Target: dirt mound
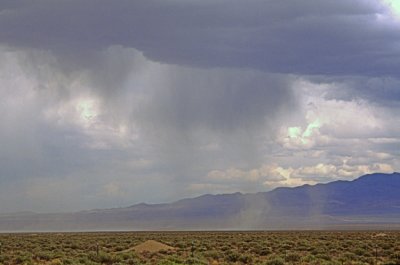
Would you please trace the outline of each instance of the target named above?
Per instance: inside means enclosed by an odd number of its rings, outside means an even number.
[[[163,250],[165,251],[169,250],[173,250],[174,248],[165,244],[153,240],[149,240],[145,242],[138,245],[132,248],[137,252],[158,252]]]

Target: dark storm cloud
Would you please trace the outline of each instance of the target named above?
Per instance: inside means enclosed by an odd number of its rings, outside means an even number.
[[[216,70],[208,71],[189,69],[174,69],[168,70],[166,75],[169,76],[163,86],[153,90],[151,101],[140,111],[145,114],[144,120],[159,124],[165,127],[170,126],[180,131],[204,129],[219,131],[226,133],[236,129],[251,130],[255,128],[264,128],[266,122],[270,122],[282,114],[292,111],[297,107],[290,86],[289,78],[277,75],[269,75],[247,71],[236,71]]]
[[[398,108],[400,100],[400,79],[384,75],[376,77],[354,76],[315,76],[307,77],[315,83],[328,84],[332,86],[332,89],[327,90],[325,94],[325,99],[333,99],[349,101],[354,100],[364,100],[374,104],[377,104],[383,107],[392,108]]]
[[[384,77],[379,78],[356,78],[347,80],[345,87],[336,91],[337,92],[332,93],[331,97],[334,97],[347,100],[356,99],[365,99],[369,101],[384,105],[387,107],[398,105],[396,106],[399,107],[400,97],[400,80],[392,78]]]
[[[140,126],[143,131],[143,136],[156,144],[160,154],[168,163],[175,175],[186,177],[193,174],[193,168],[229,167],[233,164],[247,166],[258,163],[262,157],[260,153],[264,147],[263,139],[273,137],[274,133],[282,119],[298,108],[295,96],[291,87],[291,79],[286,76],[267,74],[261,72],[218,69],[209,70],[193,69],[184,69],[180,67],[167,67],[162,75],[158,77],[160,85],[147,84],[148,92],[148,99],[143,101],[137,110],[132,112],[132,117]]]
[[[388,13],[382,2],[358,0],[318,1],[314,0],[298,1],[162,1],[158,0],[120,1],[58,1],[42,0],[36,1],[19,0],[2,2],[0,20],[0,42],[13,46],[30,47],[50,50],[71,59],[73,63],[88,63],[90,54],[113,45],[120,45],[137,49],[153,60],[169,63],[208,67],[244,67],[260,69],[272,72],[307,74],[325,74],[392,75],[397,76],[400,64],[399,51],[400,33],[399,24],[384,15]]]

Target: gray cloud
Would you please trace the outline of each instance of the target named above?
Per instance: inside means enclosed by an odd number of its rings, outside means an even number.
[[[326,96],[329,99],[353,100],[362,99],[377,104],[389,107],[389,106],[398,107],[400,100],[400,80],[397,78],[393,78],[385,76],[372,78],[360,77],[352,77],[342,78],[338,77],[330,79],[328,82],[342,84],[337,89],[328,92]]]
[[[115,1],[111,4],[107,1],[66,1],[58,2],[43,0],[33,2],[21,0],[14,3],[4,2],[0,16],[0,42],[15,46],[48,49],[59,55],[65,55],[64,60],[70,60],[74,63],[87,64],[97,51],[115,45],[138,49],[153,60],[169,63],[208,67],[234,67],[259,69],[274,72],[305,74],[330,74],[387,75],[398,76],[400,31],[398,22],[388,17],[388,9],[376,1],[348,1],[342,0],[333,2],[319,1],[280,1],[275,3],[255,0],[243,2],[239,1]]]
[[[254,71],[242,71],[230,69],[200,69],[160,64],[149,61],[137,51],[120,47],[112,47],[99,54],[98,60],[102,64],[77,71],[65,71],[59,61],[50,52],[1,50],[2,62],[0,66],[3,99],[5,103],[1,108],[10,115],[0,119],[2,149],[0,153],[2,157],[0,174],[4,190],[9,186],[18,186],[22,193],[21,198],[25,203],[10,202],[3,205],[1,211],[13,208],[20,210],[35,209],[42,211],[55,210],[62,205],[64,209],[73,209],[75,203],[80,200],[85,201],[83,208],[111,206],[115,203],[128,205],[134,202],[171,200],[190,195],[186,187],[212,170],[236,165],[246,167],[256,165],[262,160],[263,138],[272,137],[280,119],[298,107],[292,90],[290,77]],[[160,183],[164,183],[157,189],[157,195],[146,193],[142,191]]]
[[[263,158],[262,154],[264,146],[262,142],[264,138],[272,137],[281,119],[298,107],[288,78],[284,77],[254,72],[243,72],[228,70],[209,70],[179,69],[173,68],[166,75],[168,77],[161,87],[153,88],[151,99],[134,115],[143,126],[146,131],[145,135],[158,145],[157,147],[163,156],[163,160],[168,161],[169,166],[173,165],[173,173],[182,181],[191,180],[188,176],[192,175],[195,167],[204,175],[210,170],[214,168],[228,167],[234,164],[246,167],[259,163]]]
[[[155,89],[152,99],[146,107],[144,113],[150,116],[144,118],[166,127],[170,126],[175,129],[182,131],[189,129],[196,130],[200,128],[225,132],[233,131],[238,128],[250,130],[254,127],[263,127],[266,120],[274,118],[274,114],[287,111],[295,108],[289,81],[283,77],[276,76],[260,73],[219,70],[208,71],[188,70],[181,71],[174,69],[166,75],[173,77],[166,82],[164,87]]]

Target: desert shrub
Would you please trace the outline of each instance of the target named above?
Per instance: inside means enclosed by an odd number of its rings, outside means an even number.
[[[308,254],[310,255],[303,256],[301,259],[301,261],[307,264],[309,264],[316,260],[316,257],[314,255]]]
[[[219,251],[212,250],[210,251],[208,251],[204,253],[204,256],[208,258],[211,258],[215,260],[219,259],[221,257],[221,253],[217,252]]]
[[[82,257],[78,258],[78,264],[84,264],[88,265],[97,264],[97,263],[89,259],[87,258],[89,257]],[[77,264],[74,262],[72,262],[72,264]]]
[[[184,262],[184,258],[180,256],[174,255],[166,257],[165,256],[162,260],[165,264],[165,262],[169,262],[173,264],[183,264]]]
[[[126,252],[122,254],[122,256],[123,258],[128,260],[129,259],[136,259],[138,258],[138,254],[135,252]]]
[[[15,258],[15,263],[18,264],[25,264],[30,265],[28,264],[33,264],[33,262],[30,255],[20,255]]]
[[[271,249],[267,247],[259,247],[257,248],[253,248],[251,251],[251,253],[258,254],[256,255],[262,256],[266,256],[272,253]]]
[[[72,244],[68,247],[74,250],[79,249],[79,246],[76,244]]]
[[[226,255],[226,260],[229,262],[237,262],[239,259],[240,255],[238,253],[230,251],[230,253],[229,251]]]
[[[400,252],[396,252],[390,255],[391,260],[392,259],[398,261],[399,265],[400,263]]]
[[[323,252],[321,249],[316,248],[312,248],[310,251],[312,255],[316,255]]]
[[[329,255],[325,254],[317,254],[316,256],[317,258],[322,260],[329,261],[331,260],[331,257]]]
[[[184,263],[180,263],[168,260],[161,260],[161,261],[156,264],[159,265],[181,265]]]
[[[221,247],[221,250],[225,252],[225,251],[230,250],[230,247],[229,247],[225,245]]]
[[[390,250],[392,247],[393,246],[389,243],[384,243],[383,245],[382,243],[380,247],[384,250]]]
[[[294,247],[290,244],[286,243],[282,245],[281,248],[285,250],[290,250]]]
[[[345,252],[343,255],[343,257],[347,260],[356,260],[357,258],[357,256],[353,253],[349,252]]]
[[[290,262],[296,262],[300,260],[301,258],[301,256],[297,253],[290,253],[285,257],[285,261]]]
[[[250,255],[244,254],[245,255],[240,255],[238,261],[239,261],[245,264],[251,264],[253,259]]]
[[[74,264],[74,261],[71,259],[64,259],[63,262],[64,265],[67,265]]]
[[[287,264],[310,265],[338,265],[373,264],[375,260],[375,247],[378,246],[379,264],[400,264],[399,259],[400,247],[398,243],[400,232],[389,232],[385,238],[376,238],[372,240],[373,232],[325,232],[320,232],[212,232],[179,232],[107,233],[90,233],[39,234],[35,235],[23,234],[0,234],[0,240],[3,244],[0,259],[0,265],[33,264],[48,264],[61,262],[66,265],[106,265],[119,263],[129,265],[148,264],[187,264],[186,260],[190,252],[192,241],[196,242],[195,259],[201,264],[208,260],[218,262],[222,264],[266,264],[266,262],[283,261]],[[137,254],[133,252],[117,252],[122,249],[127,249],[149,239],[153,239],[174,246],[181,245],[175,251],[153,254],[149,253]],[[95,247],[97,243],[102,246],[102,257],[96,257]],[[301,259],[297,257],[291,255],[299,255]]]
[[[271,259],[265,262],[264,265],[283,265],[285,264],[283,259],[279,258],[275,258]]]
[[[101,252],[100,251],[99,255],[92,253],[89,255],[89,259],[92,261],[97,262],[103,264],[112,264],[118,261],[115,257],[107,253]]]
[[[194,257],[191,257],[187,259],[184,264],[195,265],[206,265],[209,263],[206,261],[204,261]]]
[[[63,262],[59,259],[53,259],[50,263],[50,265],[63,265]]]
[[[179,242],[175,244],[173,244],[173,245],[178,248],[182,248],[182,249],[187,247],[187,244],[183,242]]]
[[[53,256],[52,252],[46,251],[40,251],[42,252],[38,252],[35,256],[36,259],[45,260],[43,261],[48,261],[52,259],[53,257]]]
[[[360,256],[365,256],[367,255],[367,251],[366,250],[361,248],[358,248],[354,250],[354,254]]]
[[[117,248],[116,246],[114,250],[117,251],[121,251],[125,249],[125,248],[121,246],[117,246]]]

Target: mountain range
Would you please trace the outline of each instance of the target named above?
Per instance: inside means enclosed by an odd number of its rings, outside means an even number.
[[[143,203],[124,208],[100,209],[69,213],[36,213],[28,212],[9,214],[0,214],[0,231],[84,231],[107,230],[283,230],[306,229],[400,229],[400,173],[389,174],[376,173],[363,176],[351,181],[336,181],[324,184],[307,185],[291,188],[284,187],[275,189],[271,191],[248,194],[237,193],[214,195],[209,194],[194,198],[184,199],[172,203],[158,204],[147,204]]]

